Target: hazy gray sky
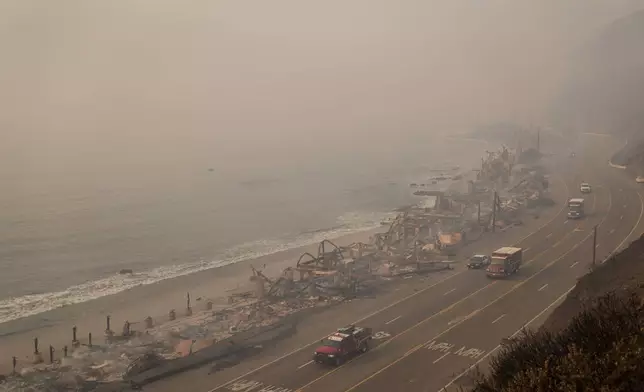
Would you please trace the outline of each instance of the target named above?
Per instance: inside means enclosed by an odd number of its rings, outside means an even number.
[[[53,1],[5,0],[0,3],[0,131],[5,142],[3,153],[29,160],[49,153],[52,160],[112,154],[117,147],[126,160],[129,152],[180,155],[200,148],[226,156],[243,152],[244,139],[251,140],[247,150],[312,145],[319,135],[354,138],[377,134],[382,141],[395,131],[400,139],[415,132],[448,129],[490,120],[539,121],[556,90],[571,51],[604,24],[644,6],[644,0],[442,0],[220,0],[102,0]]]

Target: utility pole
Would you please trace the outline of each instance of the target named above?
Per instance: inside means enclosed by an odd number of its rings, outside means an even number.
[[[594,226],[593,233],[593,237],[592,262],[592,266],[595,267],[596,263],[596,258],[597,238],[597,226]]]
[[[493,203],[492,220],[492,232],[495,232],[496,220],[497,201],[497,193],[495,190],[494,195]]]
[[[477,221],[478,225],[480,226],[481,222],[481,202],[482,201],[478,200]]]
[[[537,151],[540,152],[540,128],[537,128]]]

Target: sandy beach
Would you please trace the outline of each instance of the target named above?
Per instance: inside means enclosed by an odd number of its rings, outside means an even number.
[[[295,266],[298,259],[305,251],[317,255],[318,243],[312,244],[234,263],[228,265],[165,280],[147,285],[141,285],[119,293],[80,303],[67,306],[0,324],[0,373],[10,370],[13,356],[17,357],[18,366],[33,362],[33,338],[38,337],[41,352],[46,352],[49,346],[53,346],[58,353],[62,353],[63,347],[72,343],[72,328],[76,325],[78,338],[81,343],[88,342],[88,334],[92,333],[94,343],[103,342],[107,315],[111,317],[111,328],[116,334],[120,334],[126,321],[131,322],[133,330],[144,330],[143,321],[148,316],[153,318],[155,326],[168,320],[168,313],[174,309],[178,319],[185,317],[187,293],[190,294],[192,308],[196,312],[206,309],[206,304],[209,300],[215,302],[225,302],[227,297],[233,293],[252,290],[250,279],[251,273],[251,266],[261,270],[269,277],[278,277],[286,267]],[[374,233],[387,231],[385,226],[378,228],[329,239],[341,247],[356,242],[368,242]],[[453,191],[464,191],[465,183],[471,173],[467,173],[463,179],[452,183],[449,189]]]
[[[171,309],[176,309],[177,318],[184,317],[186,305],[186,293],[190,293],[193,309],[197,311],[205,309],[207,300],[223,299],[234,292],[250,289],[251,266],[261,269],[269,277],[278,276],[284,268],[295,265],[300,255],[304,252],[317,253],[317,243],[208,270],[138,287],[113,295],[57,309],[36,315],[0,324],[0,373],[11,369],[12,356],[16,356],[19,364],[33,361],[33,338],[38,337],[42,352],[51,345],[60,353],[65,345],[71,345],[73,325],[77,327],[78,337],[81,342],[86,342],[91,331],[94,341],[102,341],[108,314],[111,318],[111,329],[119,334],[125,321],[132,323],[135,330],[143,329],[142,322],[148,315],[159,322],[166,320]],[[374,233],[384,231],[384,227],[331,239],[338,246],[348,245],[355,242],[367,242]]]

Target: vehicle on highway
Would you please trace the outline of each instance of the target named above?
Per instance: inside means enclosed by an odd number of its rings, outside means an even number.
[[[579,219],[585,216],[584,206],[585,200],[582,198],[571,198],[568,202],[568,210],[567,217],[570,219]]]
[[[580,186],[580,192],[585,194],[590,193],[592,192],[592,188],[591,188],[590,184],[586,183],[581,183]]]
[[[338,366],[350,358],[361,353],[368,351],[369,347],[369,342],[373,336],[371,328],[349,325],[349,326],[341,328],[321,341],[321,345],[315,351],[313,355],[313,359],[316,363],[323,364],[328,364]]]
[[[517,273],[522,262],[522,248],[512,247],[502,247],[492,253],[490,265],[486,269],[487,276],[492,278],[497,277],[506,277],[511,275]]]
[[[467,268],[473,269],[477,269],[481,268],[486,267],[491,263],[490,257],[486,255],[483,255],[477,254],[472,256],[467,264]]]

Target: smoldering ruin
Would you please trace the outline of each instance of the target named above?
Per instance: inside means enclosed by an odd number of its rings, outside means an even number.
[[[426,184],[410,183],[410,190],[420,199],[416,205],[401,208],[396,216],[382,223],[386,231],[373,235],[369,242],[339,246],[329,240],[320,241],[316,254],[304,253],[278,276],[268,276],[259,268],[251,267],[247,289],[240,289],[225,298],[206,299],[186,297],[186,308],[179,311],[172,308],[164,318],[125,321],[120,331],[113,331],[109,315],[103,334],[78,339],[87,332],[73,330],[72,343],[67,347],[50,347],[43,352],[34,340],[33,363],[14,363],[14,372],[3,377],[0,391],[107,391],[130,390],[190,368],[207,365],[215,372],[238,363],[295,332],[299,320],[314,312],[320,312],[345,302],[376,295],[387,290],[402,278],[454,269],[463,259],[458,257],[459,249],[491,232],[502,231],[521,224],[523,219],[538,216],[541,209],[551,205],[548,175],[537,159],[524,159],[527,153],[502,147],[483,158],[479,169],[453,174],[459,168],[451,168],[429,178]],[[452,186],[439,188],[447,180]]]

